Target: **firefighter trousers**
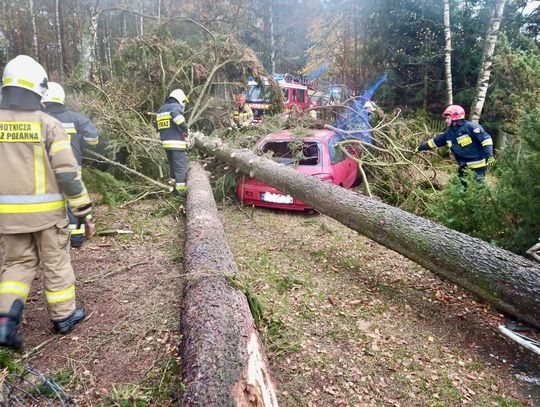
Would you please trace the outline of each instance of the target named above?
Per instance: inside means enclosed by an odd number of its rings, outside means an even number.
[[[165,149],[170,167],[171,178],[175,178],[175,188],[177,192],[183,192],[186,188],[186,180],[188,165],[188,158],[186,150],[172,149]]]
[[[47,229],[37,232],[18,234],[0,234],[0,239],[3,243],[5,253],[0,276],[0,313],[8,313],[14,301],[18,299],[25,303],[29,294],[31,286],[41,263],[44,272],[43,281],[48,313],[51,320],[60,320],[69,316],[75,309],[75,278],[70,259],[69,246],[69,232],[67,218]]]

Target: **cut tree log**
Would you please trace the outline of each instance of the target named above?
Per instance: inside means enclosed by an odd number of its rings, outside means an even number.
[[[237,150],[216,139],[209,138],[197,132],[194,136],[195,147],[284,192],[289,194],[356,231],[418,263],[435,274],[460,286],[504,312],[540,328],[540,266],[523,257],[493,246],[483,241],[455,231],[441,225],[399,209],[332,184],[322,182],[316,178],[302,174],[290,167],[284,166],[264,157],[260,157],[248,150]]]
[[[186,238],[184,264],[187,280],[183,300],[183,308],[181,318],[181,331],[183,336],[181,351],[183,382],[186,386],[182,396],[182,406],[236,406],[271,407],[278,406],[275,388],[270,371],[246,297],[243,292],[230,283],[238,272],[229,248],[206,173],[198,163],[190,163],[187,181],[188,194],[186,204]]]

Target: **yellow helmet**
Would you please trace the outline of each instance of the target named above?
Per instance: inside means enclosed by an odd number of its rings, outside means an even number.
[[[44,94],[48,86],[48,77],[46,71],[39,63],[29,56],[23,55],[19,55],[7,63],[4,69],[2,79],[3,87],[18,87],[29,90],[41,96]]]

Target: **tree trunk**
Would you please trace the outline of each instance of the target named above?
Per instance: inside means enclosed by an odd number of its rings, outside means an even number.
[[[447,101],[448,106],[453,104],[453,98],[451,60],[452,47],[451,38],[450,13],[449,0],[444,0],[444,24],[445,46],[445,75],[446,79]]]
[[[540,328],[540,266],[522,257],[495,247],[483,241],[455,231],[407,212],[334,185],[321,182],[314,177],[303,175],[291,168],[283,166],[245,150],[236,150],[219,141],[197,133],[195,137],[196,147],[259,179],[280,190],[297,198],[371,239],[401,254],[436,274],[475,294],[498,309]]]
[[[81,78],[86,81],[89,81],[92,71],[94,63],[96,51],[97,35],[97,28],[99,16],[99,12],[94,8],[91,12],[89,24],[83,29],[82,47],[80,60],[81,68]]]
[[[183,337],[181,346],[183,381],[185,389],[182,395],[182,406],[252,406],[263,407],[278,406],[275,389],[268,365],[246,297],[242,291],[232,285],[230,281],[238,272],[231,254],[219,216],[210,185],[205,172],[199,164],[191,162],[187,179],[188,195],[186,203],[186,235],[184,269],[188,277],[183,299],[183,309],[181,319],[181,330]]]
[[[491,20],[490,27],[487,33],[476,87],[474,100],[471,108],[470,119],[475,122],[479,121],[483,108],[488,88],[492,65],[492,59],[494,52],[506,0],[498,0]]]
[[[62,42],[61,37],[60,21],[59,0],[55,0],[55,20],[56,38],[58,50],[58,56],[57,54],[58,63],[58,67],[60,76],[60,80],[63,84],[65,78],[64,65],[64,58]]]
[[[276,51],[274,25],[274,21],[273,0],[268,0],[268,22],[269,26],[270,46],[270,57],[271,73],[273,76],[276,72]]]
[[[34,6],[33,0],[29,0],[29,4],[31,19],[33,34],[33,40],[32,44],[33,56],[35,58],[39,61],[39,56],[38,52],[39,50],[38,46],[37,31],[36,23],[35,19]]]

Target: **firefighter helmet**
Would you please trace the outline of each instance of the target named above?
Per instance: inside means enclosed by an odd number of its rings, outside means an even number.
[[[45,103],[49,102],[56,103],[64,104],[65,94],[64,90],[61,85],[55,82],[48,82],[48,88],[43,97],[42,102]]]
[[[371,112],[375,111],[377,108],[376,104],[373,102],[368,100],[368,101],[365,102],[363,106],[366,111]]]
[[[29,56],[23,55],[19,55],[8,62],[5,67],[3,73],[2,82],[4,87],[17,87],[29,90],[41,96],[44,94],[48,86],[48,79],[46,71],[39,63]]]
[[[189,102],[189,101],[183,90],[179,89],[175,89],[170,93],[169,97],[174,98],[179,104],[183,106],[187,103]]]
[[[443,115],[445,117],[450,117],[452,121],[461,120],[461,119],[465,119],[465,111],[463,107],[459,105],[450,105],[444,110]]]

